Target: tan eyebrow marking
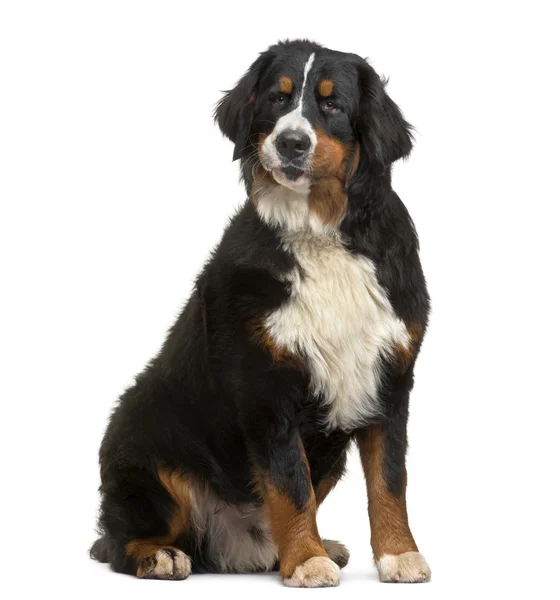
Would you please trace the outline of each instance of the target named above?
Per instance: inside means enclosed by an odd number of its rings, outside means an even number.
[[[319,92],[320,96],[324,97],[328,97],[332,95],[334,88],[334,82],[330,80],[324,80],[320,82],[319,87]]]
[[[291,78],[287,76],[282,76],[280,79],[280,91],[285,94],[291,94],[293,90],[293,82]]]

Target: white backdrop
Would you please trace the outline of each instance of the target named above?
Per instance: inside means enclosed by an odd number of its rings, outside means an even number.
[[[119,1],[17,2],[0,3],[0,146],[1,342],[2,578],[0,590],[14,586],[10,597],[54,592],[60,597],[153,597],[154,593],[180,598],[206,593],[286,595],[355,593],[360,597],[459,598],[529,588],[553,591],[558,572],[557,464],[559,323],[557,224],[560,198],[558,179],[559,94],[558,35],[553,2],[275,2],[212,3]],[[211,119],[213,105],[264,48],[277,40],[305,36],[336,49],[367,55],[378,71],[391,77],[388,91],[417,129],[417,145],[409,161],[395,166],[394,186],[411,211],[421,237],[422,258],[434,304],[431,325],[418,366],[410,418],[409,510],[413,533],[433,569],[433,583],[422,586],[380,584],[371,563],[364,483],[354,454],[348,474],[319,512],[321,534],[344,541],[353,553],[338,590],[299,592],[283,588],[275,576],[194,576],[182,583],[140,581],[113,573],[86,557],[94,532],[98,498],[97,450],[109,412],[119,394],[157,350],[190,290],[194,278],[234,210],[244,200],[230,143],[223,139]]]

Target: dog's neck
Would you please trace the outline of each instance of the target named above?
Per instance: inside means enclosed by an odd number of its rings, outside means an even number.
[[[251,194],[251,200],[255,206],[258,214],[265,223],[285,233],[307,232],[316,235],[329,235],[336,231],[346,211],[348,200],[342,182],[336,178],[321,179],[299,189],[292,189],[277,183],[269,173],[260,173],[254,179]]]

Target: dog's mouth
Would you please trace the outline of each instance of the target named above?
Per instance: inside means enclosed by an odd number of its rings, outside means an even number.
[[[278,184],[296,191],[307,192],[311,184],[311,180],[309,175],[306,170],[291,166],[270,170],[274,179]]]
[[[295,182],[301,177],[305,175],[305,170],[291,165],[290,166],[282,167],[279,171],[290,181]]]

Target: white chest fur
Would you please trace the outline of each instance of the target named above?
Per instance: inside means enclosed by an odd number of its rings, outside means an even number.
[[[310,229],[288,232],[283,237],[284,246],[293,253],[299,265],[288,277],[292,285],[291,297],[282,307],[269,315],[266,321],[267,330],[277,345],[304,356],[310,370],[312,393],[320,394],[329,407],[326,427],[331,428],[353,429],[381,411],[377,393],[381,384],[381,357],[390,355],[397,345],[409,346],[409,337],[405,325],[395,314],[384,290],[377,281],[374,264],[365,257],[352,254],[346,250],[335,232],[318,234]]]

